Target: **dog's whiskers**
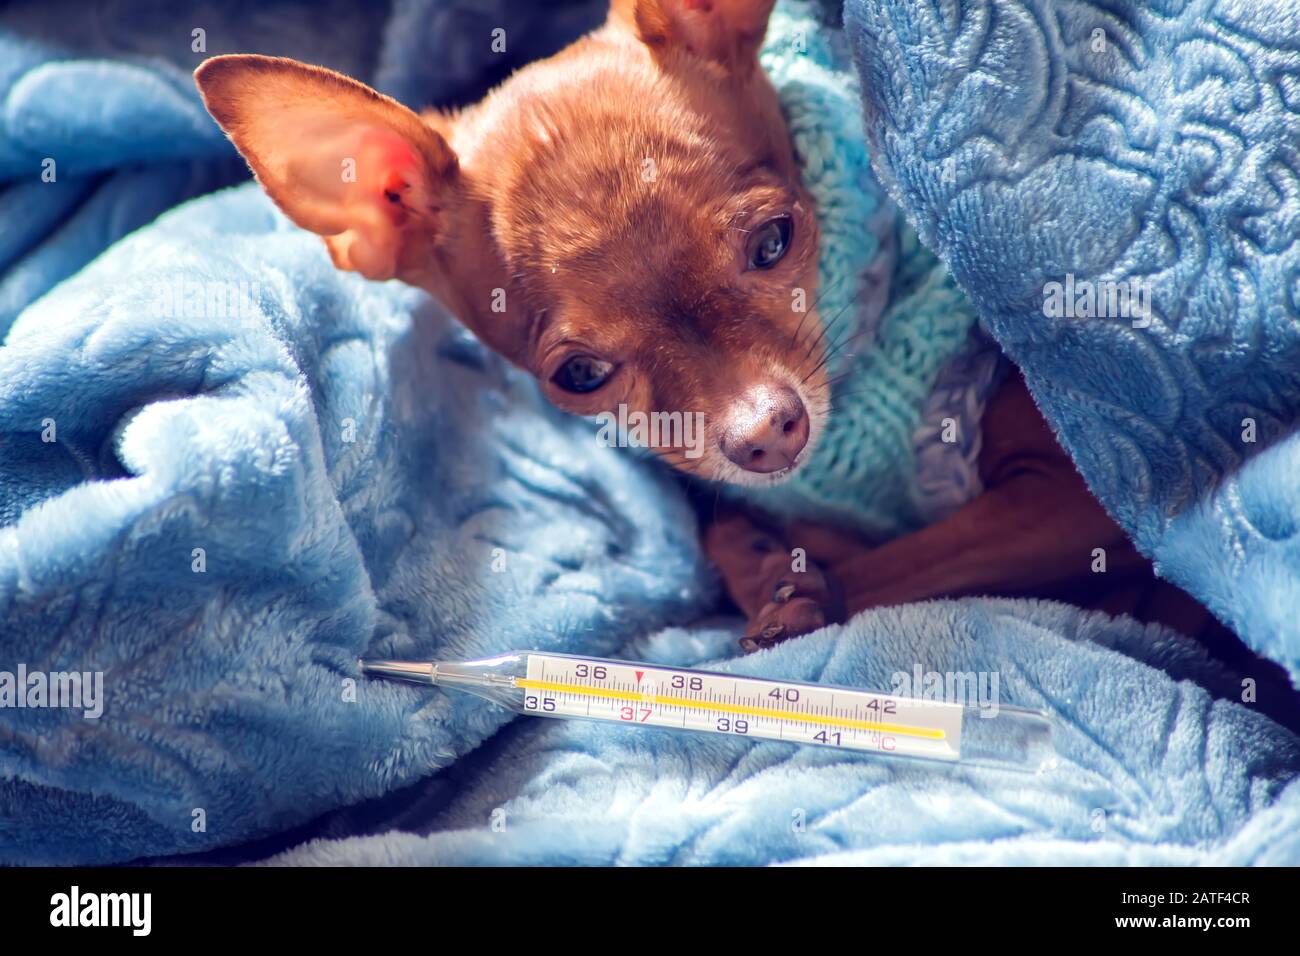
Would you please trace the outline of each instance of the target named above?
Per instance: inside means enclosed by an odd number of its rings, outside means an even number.
[[[852,377],[856,374],[855,370],[852,369],[827,379],[819,388],[827,392],[833,389],[835,385]]]
[[[860,330],[859,332],[837,342],[827,351],[823,355],[821,360],[800,381],[801,385],[807,382],[828,360],[833,354],[847,342],[852,340],[866,330]],[[841,309],[831,321],[824,326],[822,340],[827,332],[846,314],[852,303],[848,303]],[[801,364],[811,356],[813,350],[811,348],[808,354],[801,360]]]
[[[849,343],[853,342],[872,331],[871,329],[864,328],[850,334],[833,345],[826,351],[818,365],[810,371],[803,381],[805,381],[814,374]],[[855,353],[848,353],[849,357]]]
[[[789,348],[794,349],[799,339],[799,335],[807,319],[808,315],[814,314],[821,303],[833,288],[838,284],[843,282],[845,277],[842,276],[834,282],[827,285],[816,298],[811,306],[806,309],[795,332],[792,336]]]
[[[846,305],[833,317],[828,321],[822,323],[821,331],[800,360],[799,365],[803,365],[813,354],[819,345],[824,342],[829,332],[845,313],[850,306]],[[800,382],[807,381],[807,376]]]

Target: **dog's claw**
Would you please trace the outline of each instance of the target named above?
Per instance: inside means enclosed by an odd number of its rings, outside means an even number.
[[[814,562],[798,565],[792,562],[793,551],[781,537],[736,515],[725,515],[722,519],[711,524],[706,533],[706,547],[736,591],[733,596],[751,617],[739,643],[746,653],[764,649],[844,619],[843,599],[837,583]]]
[[[750,653],[773,646],[791,638],[817,630],[828,623],[827,614],[819,602],[807,597],[795,597],[784,603],[769,602],[751,623],[747,633],[739,642],[743,650]]]
[[[784,640],[784,633],[785,629],[783,625],[769,625],[761,635],[742,638],[739,643],[747,653],[752,653],[758,650],[772,647]]]

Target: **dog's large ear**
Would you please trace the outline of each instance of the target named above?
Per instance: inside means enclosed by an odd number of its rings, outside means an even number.
[[[406,107],[341,74],[286,59],[249,55],[208,58],[194,73],[207,108],[249,164],[265,191],[296,224],[325,238],[335,264],[373,279],[390,279],[402,272],[404,252],[409,255],[415,238],[426,240],[445,226],[444,206],[452,198],[458,171],[457,158],[442,136]]]
[[[610,20],[631,31],[656,52],[683,49],[720,65],[733,74],[744,75],[753,69],[776,0],[612,0]]]

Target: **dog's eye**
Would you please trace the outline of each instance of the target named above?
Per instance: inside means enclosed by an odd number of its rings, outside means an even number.
[[[582,394],[594,391],[602,386],[609,378],[614,370],[612,363],[587,354],[581,354],[569,357],[552,377],[552,382],[560,388],[571,393]]]
[[[789,216],[781,216],[768,221],[757,229],[750,238],[749,251],[749,260],[751,268],[766,269],[771,267],[783,257],[788,248],[792,231],[792,222]]]

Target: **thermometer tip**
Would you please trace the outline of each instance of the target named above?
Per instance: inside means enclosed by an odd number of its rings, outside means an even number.
[[[436,683],[436,665],[429,662],[412,662],[358,659],[358,665],[365,676],[386,678],[421,684],[430,685]]]

